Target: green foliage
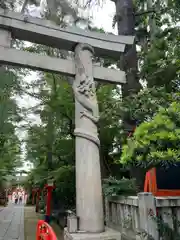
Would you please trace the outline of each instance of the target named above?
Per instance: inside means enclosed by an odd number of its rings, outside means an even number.
[[[135,195],[137,192],[136,184],[134,179],[129,179],[123,178],[119,180],[111,176],[107,179],[104,179],[103,182],[103,191],[106,197],[107,196],[120,196]]]
[[[169,214],[166,212],[164,212],[167,218],[171,218],[173,221],[173,228],[169,226],[170,225],[163,221],[162,217],[158,215],[156,217],[154,214],[150,214],[150,216],[152,219],[157,225],[157,231],[158,229],[160,239],[165,240],[173,239],[174,240],[178,240],[180,239],[180,235],[178,229],[180,225],[180,222],[176,216]],[[154,238],[146,233],[147,232],[143,232],[142,235],[148,240],[154,240]]]
[[[139,127],[137,127],[133,137],[127,140],[127,144],[123,146],[122,155],[120,161],[120,163],[134,166],[139,165],[143,167],[148,168],[161,164],[165,165],[170,163],[180,161],[180,151],[179,153],[180,145],[180,104],[177,102],[173,102],[169,108],[161,108],[151,121],[142,123]]]
[[[74,108],[73,97],[71,88],[62,76],[53,74],[45,73],[43,77],[45,81],[44,84],[39,94],[42,105],[38,108],[36,108],[36,113],[41,117],[41,124],[30,126],[28,130],[28,135],[26,149],[27,147],[27,159],[34,164],[34,168],[29,176],[29,183],[32,185],[37,182],[42,188],[48,179],[53,177],[56,187],[55,191],[53,193],[54,204],[70,206],[74,205],[75,201],[75,190],[74,167],[74,149],[73,122]]]
[[[171,102],[175,99],[176,99],[177,95],[174,95],[167,93],[164,87],[154,87],[150,88],[146,88],[142,90],[137,94],[134,94],[123,99],[123,102],[116,102],[116,104],[119,104],[119,110],[118,114],[124,119],[126,120],[130,119],[135,122],[140,123],[147,120],[151,119],[158,110],[160,106],[164,107],[168,107]]]
[[[20,156],[21,152],[20,147],[21,143],[16,133],[16,125],[20,120],[19,109],[16,102],[13,98],[13,95],[16,91],[18,84],[18,80],[16,75],[12,71],[8,70],[1,66],[0,71],[1,80],[0,83],[0,117],[1,115],[0,122],[0,181],[7,181],[9,174],[12,175],[16,168],[21,166],[22,162],[21,163]]]
[[[158,224],[158,228],[160,235],[163,240],[170,240],[168,239],[178,240],[180,239],[180,235],[178,231],[179,230],[177,230],[180,225],[180,222],[176,217],[172,216],[168,216],[166,217],[170,217],[172,218],[174,223],[176,226],[177,227],[173,229],[159,217],[157,217],[154,219],[157,223]]]
[[[154,85],[159,86],[164,86],[168,92],[171,92],[178,88],[179,88],[179,72],[180,68],[179,57],[180,51],[179,53],[179,48],[180,30],[177,28],[170,28],[159,34],[158,38],[151,46],[148,51],[144,51],[144,62],[140,74],[142,79],[144,79],[147,81],[148,87],[153,87]]]
[[[56,170],[52,173],[55,178],[55,183],[56,187],[55,192],[53,195],[54,196],[54,200],[58,205],[58,201],[62,204],[64,205],[65,209],[71,208],[75,206],[75,170],[74,166],[68,165],[70,166],[63,166]]]

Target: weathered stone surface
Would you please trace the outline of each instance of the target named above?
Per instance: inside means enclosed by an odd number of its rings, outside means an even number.
[[[12,41],[11,36],[11,32],[7,31],[8,30],[1,29],[0,32],[0,46],[7,47],[11,47],[11,39]]]
[[[97,125],[99,118],[99,112],[96,94],[95,83],[93,77],[92,58],[93,52],[93,48],[86,44],[78,44],[75,50],[75,61],[76,71],[75,80],[73,84],[73,88],[75,97],[75,129],[74,133],[76,137],[76,213],[79,218],[79,230],[89,232],[104,232],[104,221],[102,199],[102,194],[101,177],[99,155],[99,148],[100,144],[98,136]]]
[[[21,14],[12,12],[1,11],[0,16],[0,27],[5,28],[11,31],[13,35],[13,37],[22,40],[30,41],[30,42],[47,45],[53,47],[59,48],[70,51],[74,51],[74,47],[75,47],[77,43],[85,43],[90,45],[94,47],[96,56],[110,56],[119,58],[120,52],[124,52],[125,44],[132,44],[134,40],[134,37],[128,36],[117,36],[110,34],[104,34],[93,32],[87,31],[83,31],[77,28],[71,28],[65,29],[58,26],[49,21],[36,18],[28,17],[28,19],[24,20],[25,17]]]
[[[64,231],[64,240],[121,240],[121,233],[117,231],[107,228],[106,228],[104,232],[100,233],[74,233],[70,234],[67,230],[67,228],[65,228]]]
[[[24,240],[24,209],[23,205],[19,206],[15,206],[11,204],[8,205],[8,206],[1,211],[0,212],[0,240],[2,239],[5,240],[14,240],[12,239]]]
[[[32,69],[39,70],[43,70],[51,72],[60,73],[65,75],[72,76],[74,77],[75,73],[75,65],[73,61],[69,60],[60,59],[47,56],[40,55],[23,51],[18,50],[10,48],[2,47],[0,45],[0,63],[8,64],[15,66],[19,66]],[[94,64],[93,69],[93,75],[96,81],[97,80],[103,81],[105,82],[116,83],[121,84],[126,82],[126,79],[125,72],[118,70],[112,69],[96,66]]]
[[[78,229],[78,220],[76,216],[68,216],[67,219],[67,228],[70,233],[73,233],[77,231]]]

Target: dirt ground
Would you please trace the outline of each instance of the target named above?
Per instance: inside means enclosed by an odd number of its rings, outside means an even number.
[[[43,215],[39,214],[38,215],[35,211],[35,207],[27,206],[24,209],[24,224],[25,240],[36,240],[36,228],[37,222],[39,219],[43,219]],[[55,232],[58,240],[63,240],[63,233],[61,229],[57,224],[53,223],[51,225]]]

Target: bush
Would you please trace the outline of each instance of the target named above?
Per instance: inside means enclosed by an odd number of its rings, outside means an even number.
[[[125,196],[130,195],[135,195],[137,193],[137,189],[135,179],[129,179],[123,178],[119,180],[118,180],[112,176],[107,179],[104,179],[103,182],[103,191],[105,196],[117,196],[121,195]]]
[[[169,108],[161,108],[151,121],[142,123],[139,127],[137,127],[134,134],[132,138],[128,139],[127,144],[123,146],[122,155],[119,163],[126,165],[131,166],[140,166],[147,169],[156,166],[160,165],[167,166],[171,163],[176,163],[174,162],[180,161],[180,103],[174,101]]]

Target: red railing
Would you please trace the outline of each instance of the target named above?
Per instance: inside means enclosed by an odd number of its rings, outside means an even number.
[[[57,240],[57,238],[51,226],[43,220],[39,220],[37,224],[36,240]]]

